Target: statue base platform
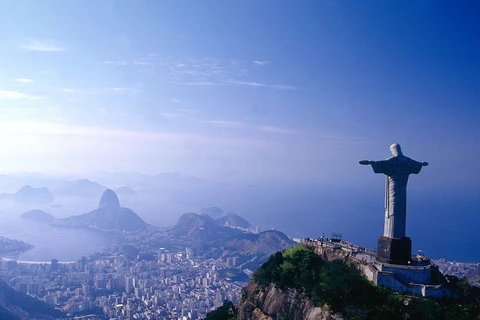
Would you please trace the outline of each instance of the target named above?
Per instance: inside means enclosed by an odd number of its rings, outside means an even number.
[[[403,265],[407,265],[411,258],[411,240],[409,237],[399,238],[391,238],[383,236],[380,236],[378,240],[377,255],[377,261],[385,263]]]

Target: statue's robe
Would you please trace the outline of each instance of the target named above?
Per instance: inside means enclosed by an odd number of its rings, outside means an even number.
[[[372,161],[371,165],[375,173],[384,173],[387,177],[385,195],[385,215],[384,236],[391,238],[401,238],[405,237],[406,227],[406,190],[409,174],[419,174],[423,164],[402,155],[398,155],[381,161]]]

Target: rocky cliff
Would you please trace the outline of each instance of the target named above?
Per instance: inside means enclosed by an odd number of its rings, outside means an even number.
[[[242,300],[238,306],[238,320],[274,320],[278,319],[301,320],[339,320],[343,318],[338,314],[332,314],[328,306],[320,307],[315,307],[311,301],[303,294],[294,289],[289,288],[285,289],[280,289],[272,284],[263,289],[259,285],[252,281],[244,290],[244,294]]]

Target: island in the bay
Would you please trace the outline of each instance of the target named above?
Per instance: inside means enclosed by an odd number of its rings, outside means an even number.
[[[61,227],[86,227],[104,230],[127,231],[142,230],[147,228],[148,224],[144,221],[131,209],[120,206],[120,202],[115,192],[111,189],[107,189],[103,193],[100,200],[98,208],[90,212],[84,214],[72,216],[67,218],[53,220],[50,225]]]

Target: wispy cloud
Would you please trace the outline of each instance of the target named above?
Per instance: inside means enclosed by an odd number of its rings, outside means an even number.
[[[263,131],[273,133],[292,134],[297,132],[298,131],[287,128],[280,127],[274,126],[264,125],[257,128],[261,131]]]
[[[254,65],[261,66],[262,66],[266,65],[270,63],[270,61],[260,60],[257,60],[253,61]]]
[[[179,118],[180,116],[179,114],[175,113],[170,113],[166,112],[168,113],[162,113],[163,116],[167,118],[174,119]]]
[[[250,81],[246,81],[230,80],[229,83],[233,85],[240,86],[262,87],[272,88],[280,90],[297,90],[296,87],[289,85],[283,85],[273,84],[254,82]]]
[[[15,100],[39,100],[43,99],[43,97],[36,95],[34,95],[17,91],[5,90],[0,90],[0,99]]]
[[[268,87],[280,90],[296,90],[298,89],[294,86],[290,85],[282,85],[274,84],[272,85],[267,85]]]
[[[267,88],[279,90],[296,90],[295,86],[288,84],[274,83],[265,76],[259,66],[263,66],[271,62],[264,60],[246,61],[230,59],[206,58],[195,58],[191,57],[175,58],[159,54],[150,54],[131,60],[103,61],[103,64],[121,67],[131,67],[138,68],[153,76],[166,78],[166,80],[173,84],[187,86],[239,86],[263,88]]]
[[[265,84],[257,82],[251,81],[245,81],[231,80],[227,83],[238,86],[247,86],[258,87],[262,87],[266,86]]]
[[[27,39],[25,43],[21,45],[21,48],[25,50],[31,51],[50,52],[55,52],[63,51],[67,50],[63,47],[58,45],[52,40],[41,41],[32,39]]]
[[[27,78],[18,78],[13,80],[16,82],[26,84],[33,83],[34,81],[33,79]]]
[[[129,92],[134,91],[130,88],[118,87],[110,87],[106,88],[100,89],[100,92]]]
[[[234,128],[249,128],[270,133],[287,134],[294,134],[299,132],[293,129],[282,127],[267,125],[255,125],[240,121],[220,120],[206,120],[195,118],[189,118],[189,120],[203,123],[221,127]]]
[[[197,82],[173,82],[178,85],[195,86],[211,86],[220,85],[217,83],[205,81],[201,81]]]
[[[243,122],[236,121],[216,120],[203,120],[194,118],[190,118],[190,120],[197,121],[203,123],[210,124],[223,127],[238,128],[242,128],[247,126],[247,124]]]
[[[101,139],[111,139],[121,141],[134,141],[139,143],[160,141],[171,142],[177,141],[207,144],[221,146],[244,145],[249,147],[254,146],[267,146],[268,142],[262,140],[240,139],[235,138],[213,137],[195,134],[187,134],[145,131],[135,131],[94,126],[72,125],[67,124],[43,121],[8,121],[0,123],[0,137],[11,134],[39,135],[72,136],[91,137]]]
[[[60,88],[59,90],[64,93],[67,94],[76,95],[74,94],[81,95],[90,95],[111,94],[115,94],[130,93],[135,91],[136,90],[130,88],[116,87],[105,87],[107,88],[93,89],[89,90],[73,88]]]
[[[194,114],[199,112],[198,110],[194,109],[187,109],[183,108],[181,109],[176,109],[180,112],[187,114]]]
[[[68,88],[60,88],[60,92],[61,91],[65,93],[73,93],[71,94],[77,93],[81,93],[85,92],[83,90]]]

